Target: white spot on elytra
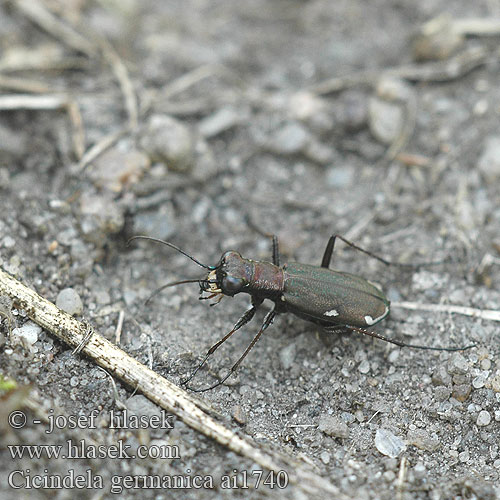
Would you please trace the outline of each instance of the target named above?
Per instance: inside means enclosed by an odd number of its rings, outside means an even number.
[[[328,317],[334,316],[334,317],[339,315],[339,313],[334,309],[327,311],[323,314],[326,316],[330,316]]]
[[[378,322],[384,318],[388,313],[388,307],[386,307],[384,313],[378,317],[374,319],[369,315],[364,316],[365,321],[367,325],[372,325]]]
[[[371,316],[367,315],[364,317],[366,324],[371,325],[373,325],[375,322]]]

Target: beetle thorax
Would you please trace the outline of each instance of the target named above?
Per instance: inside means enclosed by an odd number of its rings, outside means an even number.
[[[238,293],[244,292],[264,298],[273,298],[279,296],[283,289],[283,273],[282,269],[268,262],[253,261],[249,259],[244,259],[238,252],[230,251],[223,254],[215,271],[213,272],[216,276],[217,286],[221,293],[232,296]]]

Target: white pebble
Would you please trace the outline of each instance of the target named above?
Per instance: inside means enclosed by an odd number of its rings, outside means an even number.
[[[81,314],[83,311],[83,305],[81,300],[78,294],[73,288],[67,288],[60,291],[56,299],[56,305],[61,309],[69,314],[74,315]]]
[[[39,333],[42,331],[42,328],[36,324],[28,320],[22,327],[14,329],[11,334],[11,340],[15,343],[19,343],[28,348],[37,342]]]
[[[486,426],[490,424],[491,420],[491,416],[489,412],[485,410],[481,410],[478,415],[477,420],[477,425],[480,426]]]
[[[394,458],[398,457],[406,448],[405,443],[398,437],[388,430],[381,428],[382,429],[377,429],[375,437],[375,445],[378,451],[384,455]]]
[[[364,360],[359,364],[358,369],[358,371],[363,374],[367,374],[370,370],[370,364],[368,360]]]

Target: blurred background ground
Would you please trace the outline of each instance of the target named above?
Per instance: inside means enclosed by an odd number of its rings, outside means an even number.
[[[170,240],[207,264],[215,264],[224,250],[233,249],[252,259],[270,259],[271,242],[254,228],[280,236],[282,259],[318,264],[329,236],[339,232],[372,251],[398,262],[445,261],[442,265],[406,271],[391,268],[339,245],[333,267],[356,273],[380,284],[392,300],[498,309],[500,274],[500,86],[499,1],[281,1],[38,1],[0,1],[0,266],[55,303],[60,291],[70,287],[80,297],[67,303],[113,342],[118,318],[124,312],[120,347],[175,383],[190,372],[207,348],[229,330],[248,305],[247,297],[226,298],[214,309],[198,299],[197,284],[168,289],[145,306],[143,301],[164,282],[203,275],[193,262],[167,248],[143,242],[126,247],[128,237],[141,233]],[[456,354],[410,350],[355,335],[329,335],[293,316],[278,317],[228,384],[202,395],[226,425],[266,445],[301,457],[346,495],[355,499],[500,498],[500,368],[498,323],[477,318],[394,308],[390,318],[377,327],[379,333],[409,342],[437,346],[477,344],[475,349]],[[42,330],[31,331],[22,312],[13,311],[14,335],[9,335],[8,319],[0,315],[0,372],[22,384],[30,384],[41,408],[68,415],[116,408],[109,379],[90,360],[80,357]],[[97,470],[106,479],[119,474],[210,474],[215,478],[256,467],[176,421],[170,433],[110,433],[105,427],[81,436],[101,444],[121,438],[134,445],[144,439],[179,445],[181,458],[167,463],[152,461],[81,460],[70,463],[76,471]],[[265,311],[220,349],[194,382],[207,385],[234,362],[255,334]],[[19,432],[3,428],[3,443],[61,443],[80,434],[68,430],[49,436],[33,425]],[[2,445],[0,465],[3,477],[15,468],[63,473],[69,463],[55,460],[12,460]],[[12,490],[1,480],[1,498],[69,498],[71,490]],[[186,489],[183,498],[248,497],[248,489],[222,489],[218,483],[214,489]],[[119,398],[138,414],[156,411],[145,399],[117,383]],[[291,486],[282,491],[262,484],[252,497],[305,498],[303,493]],[[122,495],[170,499],[176,492],[161,490],[126,490]],[[81,498],[108,497],[108,490],[77,491]]]

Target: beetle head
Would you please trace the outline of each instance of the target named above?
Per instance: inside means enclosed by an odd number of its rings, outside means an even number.
[[[245,290],[248,285],[249,279],[249,271],[245,261],[237,251],[228,251],[223,254],[216,267],[208,273],[206,280],[200,282],[201,290],[206,292],[225,295],[232,296]]]

